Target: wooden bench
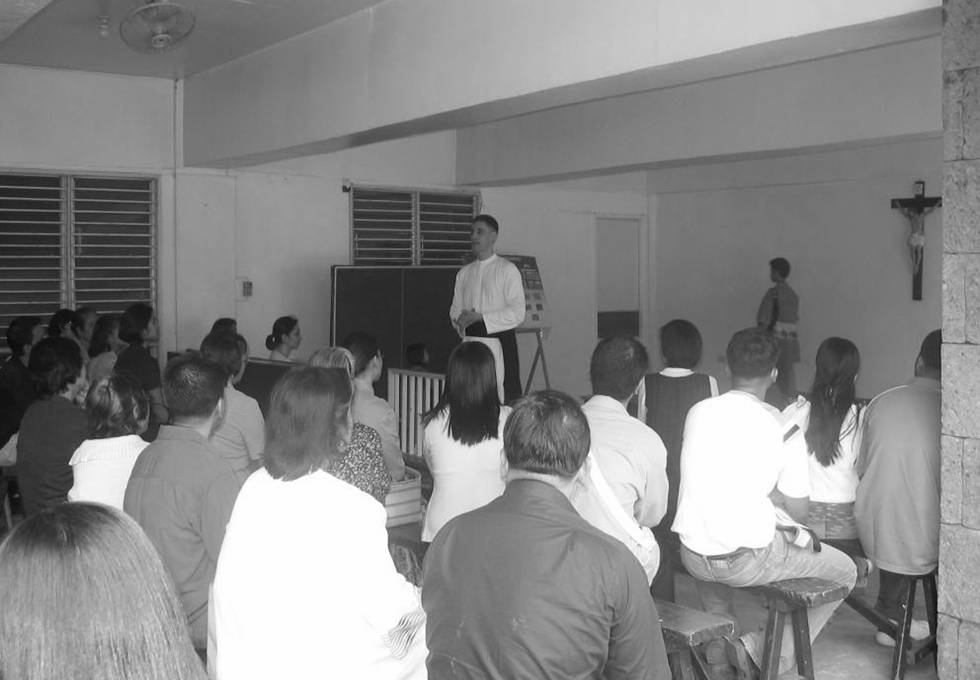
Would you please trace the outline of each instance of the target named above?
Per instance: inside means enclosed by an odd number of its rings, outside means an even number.
[[[897,625],[853,593],[844,600],[859,614],[892,637],[895,641],[890,678],[894,680],[902,680],[907,666],[914,665],[923,658],[931,654],[935,656],[937,649],[937,605],[936,572],[910,577],[901,601],[903,614]],[[913,616],[916,588],[918,581],[922,581],[930,634],[926,639],[917,641],[912,639],[909,632]]]
[[[694,648],[716,639],[730,637],[734,634],[734,623],[727,618],[664,601],[656,600],[666,649],[675,677],[681,680],[708,680],[707,672],[700,657],[694,652]]]
[[[779,672],[779,661],[784,627],[787,614],[791,616],[791,626],[794,638],[795,654],[798,673],[808,680],[814,680],[814,673],[807,611],[813,607],[844,599],[848,594],[848,589],[833,582],[815,578],[798,578],[745,588],[765,598],[769,612],[765,632],[761,680],[775,680]]]

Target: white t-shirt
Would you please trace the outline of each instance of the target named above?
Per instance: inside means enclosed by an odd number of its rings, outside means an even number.
[[[847,503],[855,501],[859,478],[855,466],[860,446],[860,425],[857,405],[853,405],[844,418],[840,432],[840,454],[830,466],[824,466],[809,452],[805,438],[805,433],[809,425],[810,404],[805,398],[801,397],[784,409],[783,416],[784,422],[797,424],[799,428],[785,444],[789,455],[794,457],[802,455],[807,457],[810,482],[810,500],[826,503]]]
[[[125,435],[117,437],[85,440],[74,453],[70,461],[74,477],[74,483],[68,494],[68,501],[82,501],[103,503],[122,510],[125,491],[137,458],[148,443],[137,435]]]
[[[788,497],[800,498],[809,496],[809,478],[806,457],[788,452],[783,446],[781,425],[776,411],[749,393],[733,390],[720,396],[703,400],[691,408],[686,420],[681,458],[681,479],[677,512],[673,527],[687,548],[703,555],[727,554],[741,548],[763,548],[773,540],[776,525],[775,510],[769,496],[775,487]]]
[[[394,659],[385,638],[407,614],[422,616],[418,590],[396,571],[388,551],[385,508],[369,495],[321,470],[292,481],[274,480],[264,468],[252,473],[240,491],[226,531],[213,583],[214,663],[218,680],[365,678],[385,680],[426,678],[424,626],[417,630],[405,657]]]
[[[423,541],[431,542],[439,530],[449,521],[459,515],[487,504],[503,493],[505,485],[501,472],[502,435],[505,422],[511,411],[509,407],[501,406],[499,416],[497,437],[468,446],[452,438],[448,430],[448,409],[444,411],[427,424],[424,431],[423,453],[433,477],[433,493],[428,505],[421,537]]]

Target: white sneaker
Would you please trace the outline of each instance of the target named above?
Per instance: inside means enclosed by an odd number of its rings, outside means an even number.
[[[926,639],[930,634],[928,622],[921,620],[914,620],[911,622],[909,634],[912,639],[917,641]],[[875,636],[875,639],[878,644],[887,647],[894,647],[896,643],[894,639],[884,631],[878,631]]]

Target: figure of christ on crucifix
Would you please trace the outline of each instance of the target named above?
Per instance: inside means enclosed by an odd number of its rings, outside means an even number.
[[[941,197],[925,197],[925,182],[919,179],[915,184],[915,196],[910,198],[891,199],[891,207],[899,211],[909,220],[910,230],[907,242],[913,269],[913,285],[912,296],[913,300],[922,300],[922,285],[923,253],[926,240],[925,235],[925,217],[943,203]]]

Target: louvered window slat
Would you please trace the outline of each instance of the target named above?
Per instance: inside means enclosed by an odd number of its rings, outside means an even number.
[[[352,263],[356,265],[388,265],[463,264],[470,254],[470,231],[472,219],[478,213],[479,195],[471,192],[446,192],[354,186],[350,189],[352,237]]]
[[[156,289],[155,277],[156,186],[154,179],[0,173],[0,355],[8,352],[3,332],[16,316],[35,315],[45,320],[60,307],[94,306],[99,312],[120,312],[134,302],[154,302]]]

